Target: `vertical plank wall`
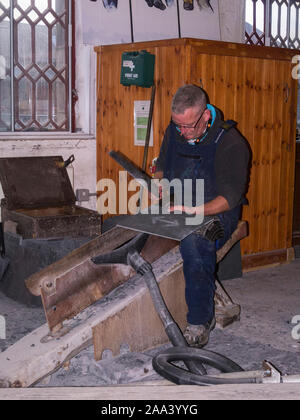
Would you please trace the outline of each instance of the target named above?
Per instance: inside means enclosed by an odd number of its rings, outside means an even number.
[[[143,147],[134,146],[133,130],[134,118],[134,100],[151,100],[151,88],[146,88],[133,86],[127,87],[120,84],[121,61],[121,55],[123,51],[139,50],[146,46],[147,51],[155,55],[156,64],[155,69],[156,99],[155,99],[153,119],[154,129],[154,147],[149,149],[148,163],[158,154],[164,131],[170,119],[170,106],[172,97],[177,87],[188,81],[186,62],[188,58],[185,46],[170,42],[155,47],[155,43],[141,43],[100,47],[96,48],[98,55],[98,77],[97,114],[97,157],[98,179],[112,176],[115,181],[117,177],[116,171],[120,169],[106,154],[112,149],[120,151],[141,166],[143,158]]]
[[[211,102],[223,110],[225,119],[233,119],[238,122],[238,128],[248,141],[252,151],[252,163],[250,183],[248,192],[249,206],[244,207],[243,218],[249,221],[250,236],[242,242],[243,253],[248,255],[275,250],[284,250],[291,247],[295,148],[295,120],[296,104],[295,83],[291,76],[291,60],[271,58],[241,57],[229,55],[210,55],[198,53],[194,54],[196,73],[201,75],[203,86],[209,93]]]
[[[97,104],[97,179],[109,178],[118,183],[118,172],[123,169],[107,155],[110,150],[120,151],[140,167],[142,166],[144,148],[139,146],[134,146],[134,100],[151,100],[151,88],[146,88],[133,86],[127,87],[120,84],[121,61],[121,55],[123,51],[138,50],[145,49],[156,56],[155,75],[156,93],[153,117],[154,146],[149,148],[147,164],[148,170],[152,159],[158,155],[164,131],[170,120],[170,106],[172,97],[178,86],[188,82],[190,77],[188,72],[190,56],[186,51],[191,47],[185,42],[179,44],[175,41],[161,41],[131,44],[107,46],[95,48],[98,54],[98,72],[97,79],[98,83]]]
[[[201,84],[207,92],[211,102],[223,111],[225,119],[233,119],[238,122],[238,128],[248,141],[253,152],[250,183],[248,192],[249,206],[244,207],[243,218],[249,222],[250,236],[242,241],[242,255],[271,253],[279,250],[284,252],[291,247],[293,206],[297,82],[291,77],[292,65],[291,60],[293,51],[267,47],[254,47],[237,44],[189,39],[172,40],[100,47],[95,48],[98,58],[97,133],[97,178],[111,178],[117,182],[119,167],[106,154],[112,149],[120,151],[141,167],[144,149],[133,145],[133,101],[150,99],[151,89],[136,87],[125,87],[120,84],[121,54],[125,51],[145,49],[156,56],[155,76],[156,96],[153,119],[154,131],[154,147],[149,149],[148,163],[158,154],[164,131],[170,119],[170,105],[172,96],[180,85],[187,83]]]

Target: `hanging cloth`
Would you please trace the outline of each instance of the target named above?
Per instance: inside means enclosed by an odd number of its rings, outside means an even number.
[[[190,11],[194,9],[194,4],[193,0],[183,0],[183,4],[184,10],[186,10]]]
[[[166,5],[161,1],[163,0],[145,0],[149,7],[153,7],[153,6],[161,10],[165,10],[166,9]],[[169,5],[170,1],[166,1],[167,5]]]
[[[118,0],[102,0],[103,4],[106,9],[111,9],[115,8],[115,10],[118,6]]]

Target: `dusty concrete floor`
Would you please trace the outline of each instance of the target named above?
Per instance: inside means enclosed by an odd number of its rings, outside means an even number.
[[[228,280],[223,283],[233,300],[242,306],[241,319],[223,330],[215,329],[211,334],[210,341],[206,348],[224,355],[233,360],[246,370],[253,370],[260,369],[263,359],[271,362],[284,374],[300,374],[300,258],[288,264],[272,267],[246,273],[240,279]],[[146,380],[158,380],[162,378],[152,369],[152,357],[163,348],[171,345],[167,343],[165,346],[140,353],[131,353],[125,344],[119,357],[112,358],[109,351],[105,352],[104,357],[100,362],[95,362],[92,347],[86,349],[72,359],[68,368],[59,370],[45,381],[36,385],[36,387],[75,386],[97,386],[129,383]],[[23,336],[39,326],[46,322],[42,308],[29,308],[8,298],[0,293],[0,315],[6,319],[6,340],[0,339],[0,351],[4,350]],[[298,326],[292,323],[293,318],[298,315]]]

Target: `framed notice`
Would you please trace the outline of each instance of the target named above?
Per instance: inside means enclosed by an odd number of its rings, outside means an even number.
[[[148,122],[149,118],[150,100],[148,101],[134,101],[134,146],[145,146],[147,130]],[[152,147],[153,145],[153,125],[151,125],[151,130],[150,135],[149,146]]]

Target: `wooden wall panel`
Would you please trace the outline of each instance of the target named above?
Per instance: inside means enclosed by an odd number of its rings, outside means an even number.
[[[98,54],[98,65],[101,70],[98,73],[97,128],[97,179],[109,178],[118,182],[118,173],[122,168],[118,165],[108,156],[108,152],[112,149],[123,153],[140,167],[142,166],[144,147],[134,146],[134,100],[151,100],[151,88],[145,88],[133,86],[127,87],[120,84],[121,61],[121,55],[123,51],[136,50],[136,44],[130,44],[124,49],[122,45],[118,48],[103,47]],[[153,117],[154,147],[149,148],[147,163],[147,170],[154,156],[158,156],[164,132],[170,120],[170,107],[172,98],[178,86],[187,82],[190,76],[186,70],[186,61],[188,57],[184,46],[168,45],[160,48],[155,47],[147,48],[148,52],[155,54],[156,59],[155,74],[156,93]],[[174,63],[181,63],[175,67]]]
[[[121,52],[144,49],[156,55],[155,77],[156,95],[153,118],[154,130],[154,147],[149,149],[148,163],[158,154],[164,131],[170,120],[170,106],[172,97],[178,87],[185,83],[194,83],[203,87],[207,92],[211,102],[223,111],[225,119],[233,119],[238,122],[238,128],[250,144],[252,151],[252,163],[250,183],[248,194],[249,206],[244,207],[243,218],[249,222],[250,236],[242,241],[242,254],[248,255],[286,249],[291,246],[294,175],[297,81],[291,77],[293,51],[267,47],[254,47],[238,44],[188,39],[182,39],[122,45],[96,48],[98,55],[98,126],[97,130],[98,178],[109,177],[117,181],[117,173],[120,168],[106,154],[111,149],[119,150],[141,167],[144,148],[133,146],[133,100],[138,99],[150,99],[151,94],[150,89],[121,86],[119,80],[120,76]]]
[[[295,132],[290,123],[291,117],[295,123],[294,117],[290,112],[294,109],[293,83],[290,76],[291,68],[290,62],[258,58],[245,58],[230,56],[214,56],[198,53],[194,61],[195,69],[193,82],[197,83],[200,74],[203,87],[209,94],[210,101],[223,111],[225,119],[233,119],[238,122],[238,128],[250,144],[253,155],[251,178],[248,195],[250,206],[244,207],[243,217],[250,222],[250,236],[242,242],[242,249],[244,254],[252,254],[277,249],[284,249],[291,246],[291,214],[292,202],[291,194],[293,187],[293,174],[291,170],[293,166],[293,145],[295,141]]]
[[[294,203],[294,209],[293,230],[293,245],[299,247],[300,243],[300,143],[298,142],[297,141],[296,148],[296,152],[295,175],[295,180]]]

